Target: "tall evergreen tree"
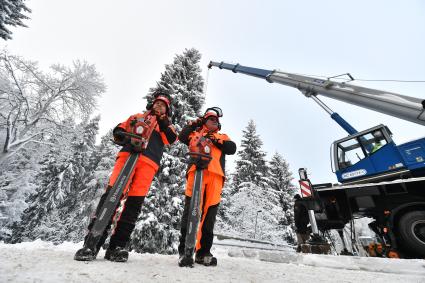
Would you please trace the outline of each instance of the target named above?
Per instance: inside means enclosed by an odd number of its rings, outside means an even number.
[[[282,214],[281,208],[278,202],[278,198],[274,191],[269,187],[263,187],[252,184],[243,187],[235,194],[230,199],[230,207],[225,211],[227,215],[226,219],[228,219],[226,225],[229,230],[226,232],[247,238],[253,238],[272,241],[278,243],[283,243],[288,241],[288,229],[284,225],[279,225],[279,221]]]
[[[48,154],[40,161],[41,169],[35,178],[36,189],[25,201],[28,205],[22,216],[22,221],[14,223],[13,229],[12,242],[18,242],[32,240],[36,239],[40,233],[50,233],[54,232],[48,219],[55,218],[56,221],[59,221],[57,214],[57,206],[62,203],[70,187],[69,176],[72,169],[69,162],[70,156],[63,146],[61,147],[55,138],[52,142],[56,146],[52,146]]]
[[[289,165],[284,158],[280,154],[276,152],[269,163],[269,174],[270,184],[271,188],[275,191],[278,196],[279,202],[281,208],[281,212],[278,221],[280,226],[286,231],[285,236],[286,241],[291,242],[295,241],[295,236],[293,231],[294,227],[294,215],[293,210],[295,189],[291,182],[293,178],[292,174],[289,169]]]
[[[254,184],[257,186],[267,186],[267,169],[265,157],[266,157],[266,153],[261,148],[263,143],[256,131],[256,126],[253,120],[250,120],[245,130],[243,130],[243,134],[240,149],[238,152],[238,159],[236,162],[236,173],[234,174],[233,185],[233,194],[237,192],[238,189],[246,183]]]
[[[73,154],[72,159],[70,162],[73,169],[73,173],[70,177],[71,181],[71,189],[67,195],[65,201],[58,208],[61,212],[62,215],[66,215],[66,218],[62,220],[61,230],[63,231],[62,235],[57,240],[80,240],[82,235],[85,231],[85,227],[81,227],[81,219],[78,217],[81,210],[86,211],[87,205],[86,199],[82,200],[83,197],[89,186],[88,185],[92,175],[94,174],[99,158],[93,156],[96,149],[96,137],[98,133],[99,127],[100,116],[97,116],[92,119],[77,126],[78,128],[77,135],[72,144],[72,150]]]
[[[22,212],[29,206],[25,201],[31,194],[33,194],[37,187],[35,180],[35,176],[39,174],[41,166],[40,162],[49,150],[45,145],[37,145],[39,147],[29,146],[18,153],[5,164],[0,167],[0,241],[9,239],[13,232],[12,224],[21,221]]]
[[[186,166],[184,154],[188,151],[186,146],[180,142],[170,147],[166,147],[161,163],[160,169],[152,184],[150,191],[146,199],[131,239],[131,247],[137,251],[142,252],[175,253],[177,249],[181,215],[183,210],[182,204],[184,195]],[[201,55],[196,49],[186,49],[182,55],[176,55],[172,64],[166,65],[157,86],[150,90],[150,94],[146,97],[148,101],[153,101],[152,93],[158,90],[164,91],[172,97],[173,122],[179,132],[187,122],[199,116],[205,99],[202,92],[204,84],[199,64]]]
[[[292,176],[288,170],[288,165],[280,155],[275,154],[270,163],[270,168],[265,158],[266,154],[262,149],[263,142],[257,133],[255,123],[251,120],[243,133],[241,148],[238,153],[238,159],[236,163],[236,168],[233,181],[231,185],[232,189],[227,192],[226,208],[221,219],[220,227],[225,229],[227,233],[236,234],[243,237],[259,238],[276,242],[292,242],[292,231],[290,219],[292,211],[289,207],[287,197]]]
[[[67,226],[68,236],[68,240],[79,241],[86,235],[86,228],[89,223],[90,219],[96,208],[100,198],[104,191],[108,183],[110,174],[114,165],[117,153],[120,148],[111,142],[112,130],[110,130],[102,137],[100,142],[91,153],[86,169],[87,173],[84,179],[84,183],[81,187],[81,189],[76,191],[75,202],[74,208],[70,212],[72,221]]]
[[[36,178],[38,185],[35,194],[31,195],[27,201],[28,207],[24,212],[21,222],[14,226],[15,230],[12,237],[14,242],[33,240],[39,238],[57,243],[66,240],[70,240],[70,232],[74,232],[67,229],[74,219],[71,217],[79,201],[77,197],[80,191],[84,188],[88,170],[89,158],[94,146],[96,136],[98,129],[99,117],[97,117],[88,122],[84,122],[71,128],[67,136],[64,140],[58,140],[56,139],[51,141],[54,145],[49,153],[42,162],[42,169],[40,173]]]
[[[187,121],[197,118],[204,104],[205,98],[203,94],[204,81],[201,74],[201,69],[199,64],[201,57],[200,52],[193,48],[191,49],[186,49],[182,55],[176,55],[172,64],[165,65],[165,71],[161,74],[161,78],[157,83],[156,87],[150,89],[150,93],[145,98],[150,102],[152,102],[153,98],[152,94],[159,90],[163,91],[171,95],[172,99],[173,117],[173,121],[178,131],[185,125]]]

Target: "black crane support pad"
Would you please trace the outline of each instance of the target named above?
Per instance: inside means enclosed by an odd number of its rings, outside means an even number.
[[[97,249],[96,247],[99,240],[112,217],[115,212],[124,190],[128,183],[139,157],[139,154],[133,152],[128,158],[115,183],[113,187],[110,189],[105,201],[102,206],[98,211],[95,222],[92,229],[89,232],[88,237],[84,246],[94,251]]]

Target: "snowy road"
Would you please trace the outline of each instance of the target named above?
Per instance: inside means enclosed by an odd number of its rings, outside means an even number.
[[[290,252],[274,252],[217,247],[213,252],[218,258],[220,264],[216,267],[206,267],[197,265],[193,268],[178,268],[176,255],[169,256],[163,255],[131,253],[128,263],[114,263],[104,260],[102,251],[96,261],[87,263],[74,261],[73,254],[81,245],[67,243],[57,246],[39,241],[12,245],[0,244],[0,282],[174,282],[331,282],[425,282],[425,260],[397,260],[374,258],[365,258],[336,256],[301,255]]]

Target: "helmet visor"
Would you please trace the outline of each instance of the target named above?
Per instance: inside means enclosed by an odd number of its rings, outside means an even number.
[[[223,116],[223,113],[221,108],[217,107],[210,107],[212,108],[208,108],[205,112],[204,117],[213,116],[217,116],[219,118]]]

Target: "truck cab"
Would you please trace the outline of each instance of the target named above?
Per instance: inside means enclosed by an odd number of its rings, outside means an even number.
[[[399,172],[406,172],[406,167],[404,159],[397,146],[392,139],[392,133],[386,126],[381,124],[366,130],[336,141],[333,143],[332,150],[333,162],[336,174],[339,182],[344,183],[362,180],[372,181],[371,176],[375,181],[389,179],[393,176],[399,176]]]

